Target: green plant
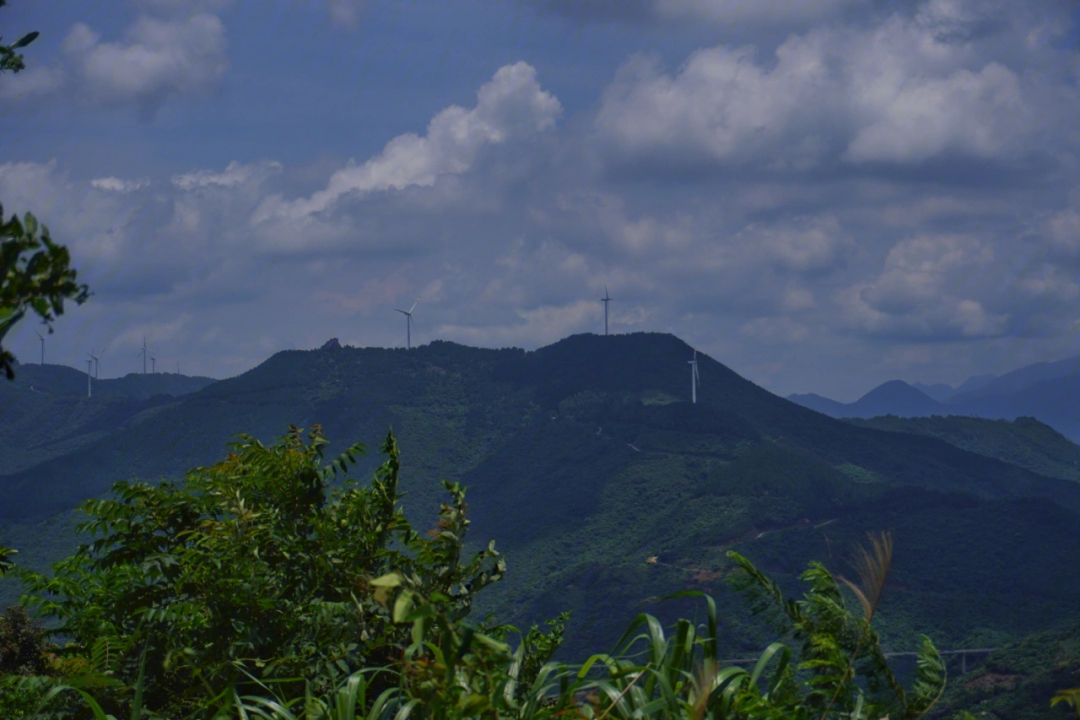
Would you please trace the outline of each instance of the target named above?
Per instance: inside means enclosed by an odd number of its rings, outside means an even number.
[[[25,676],[45,674],[48,670],[49,656],[56,652],[57,647],[46,640],[44,627],[30,618],[25,608],[20,606],[11,606],[4,609],[0,619],[0,675],[16,675]]]
[[[923,637],[913,684],[906,690],[897,680],[880,646],[880,640],[871,623],[883,590],[891,558],[891,536],[871,537],[872,552],[861,549],[855,562],[861,582],[841,581],[853,590],[863,610],[861,618],[848,611],[838,580],[820,563],[813,562],[800,578],[811,586],[801,600],[785,598],[776,582],[762,573],[747,559],[735,552],[727,553],[743,573],[735,577],[736,586],[753,598],[755,612],[768,612],[782,633],[792,636],[801,646],[801,660],[797,668],[807,673],[806,692],[798,701],[799,705],[822,720],[832,716],[859,717],[860,711],[870,717],[888,717],[894,720],[920,718],[937,702],[945,688],[946,674],[944,663],[929,638]]]
[[[1063,703],[1076,710],[1077,716],[1080,717],[1080,688],[1071,688],[1073,689],[1061,690],[1051,699],[1051,708],[1060,703]]]
[[[0,45],[0,72],[6,71],[17,72],[25,68],[22,55],[15,52],[25,47],[35,40],[39,34],[38,32],[32,32],[23,36],[13,44],[9,45]],[[7,5],[6,0],[0,0],[0,7]]]
[[[146,673],[140,688],[147,709],[180,714],[230,687],[242,694],[259,683],[275,683],[284,689],[307,686],[321,694],[358,669],[387,666],[401,656],[409,630],[393,622],[372,579],[395,570],[403,586],[436,601],[440,611],[457,622],[469,614],[474,593],[501,577],[505,565],[492,545],[468,559],[462,556],[467,524],[463,488],[446,483],[450,501],[442,506],[436,526],[424,536],[412,529],[398,503],[398,447],[391,433],[382,448],[387,458],[366,488],[348,480],[336,491],[329,486],[364,450],[356,444],[327,465],[322,460],[327,441],[316,426],[307,436],[295,426],[278,443],[268,446],[242,436],[222,463],[189,472],[184,484],[117,483],[113,499],[89,501],[81,507],[90,519],[80,527],[97,538],[54,567],[53,577],[20,570],[32,607],[58,624],[54,632],[71,640],[61,653],[64,676],[98,675],[121,682],[98,696],[103,706],[119,711],[134,702],[136,677]]]

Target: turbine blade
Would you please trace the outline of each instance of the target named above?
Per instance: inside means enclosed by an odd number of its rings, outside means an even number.
[[[420,298],[418,297],[417,299],[410,308],[409,313],[411,314],[412,312],[415,308],[418,303]]]

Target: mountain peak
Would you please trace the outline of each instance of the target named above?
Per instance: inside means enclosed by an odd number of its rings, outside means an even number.
[[[905,382],[898,380],[893,380],[882,384],[868,392],[851,406],[853,416],[862,417],[870,417],[878,415],[893,414],[903,416],[915,416],[928,415],[942,412],[942,405],[921,391]]]

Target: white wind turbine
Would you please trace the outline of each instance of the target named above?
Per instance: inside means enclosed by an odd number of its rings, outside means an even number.
[[[414,322],[412,315],[414,309],[418,303],[419,299],[418,297],[408,311],[398,309],[394,309],[406,316],[407,332],[407,349],[411,349],[411,327],[413,326]]]
[[[691,377],[692,399],[692,403],[696,405],[697,397],[697,390],[700,386],[700,378],[698,369],[697,352],[695,348],[694,353],[693,360],[687,362],[691,365]]]
[[[87,363],[88,365],[87,375],[88,381],[88,398],[91,397],[92,389],[91,383],[92,381],[92,369],[94,360],[93,355],[88,353]]]
[[[604,335],[607,336],[609,323],[608,322],[608,312],[609,304],[612,299],[609,295],[608,289],[605,283],[605,297],[600,300],[604,303],[605,323],[605,331]]]
[[[35,334],[37,334],[39,338],[41,346],[41,364],[44,365],[45,351],[45,338],[39,332],[35,330]]]
[[[146,363],[148,356],[148,351],[146,343],[146,337],[144,334],[142,349],[136,355],[142,355],[143,361],[143,374],[146,375]]]
[[[92,351],[88,354],[93,366],[93,375],[94,379],[99,379],[99,363],[100,357],[94,354],[94,351]]]

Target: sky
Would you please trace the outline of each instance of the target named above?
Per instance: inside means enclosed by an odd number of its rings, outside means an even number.
[[[26,71],[0,76],[0,200],[7,215],[32,211],[71,252],[74,266],[95,295],[83,307],[70,306],[45,341],[46,361],[84,367],[87,352],[97,353],[104,378],[141,371],[143,337],[162,371],[225,377],[244,372],[279,350],[317,347],[333,336],[352,346],[404,347],[406,310],[416,301],[413,345],[439,339],[486,347],[540,347],[575,333],[603,331],[603,295],[610,291],[611,332],[668,331],[774,393],[814,392],[849,402],[887,379],[958,384],[968,377],[1080,354],[1080,3],[1068,0],[264,0],[12,0],[0,10],[0,33],[8,42],[34,29],[42,36],[25,50]],[[37,322],[25,319],[7,339],[22,362],[40,360]]]

